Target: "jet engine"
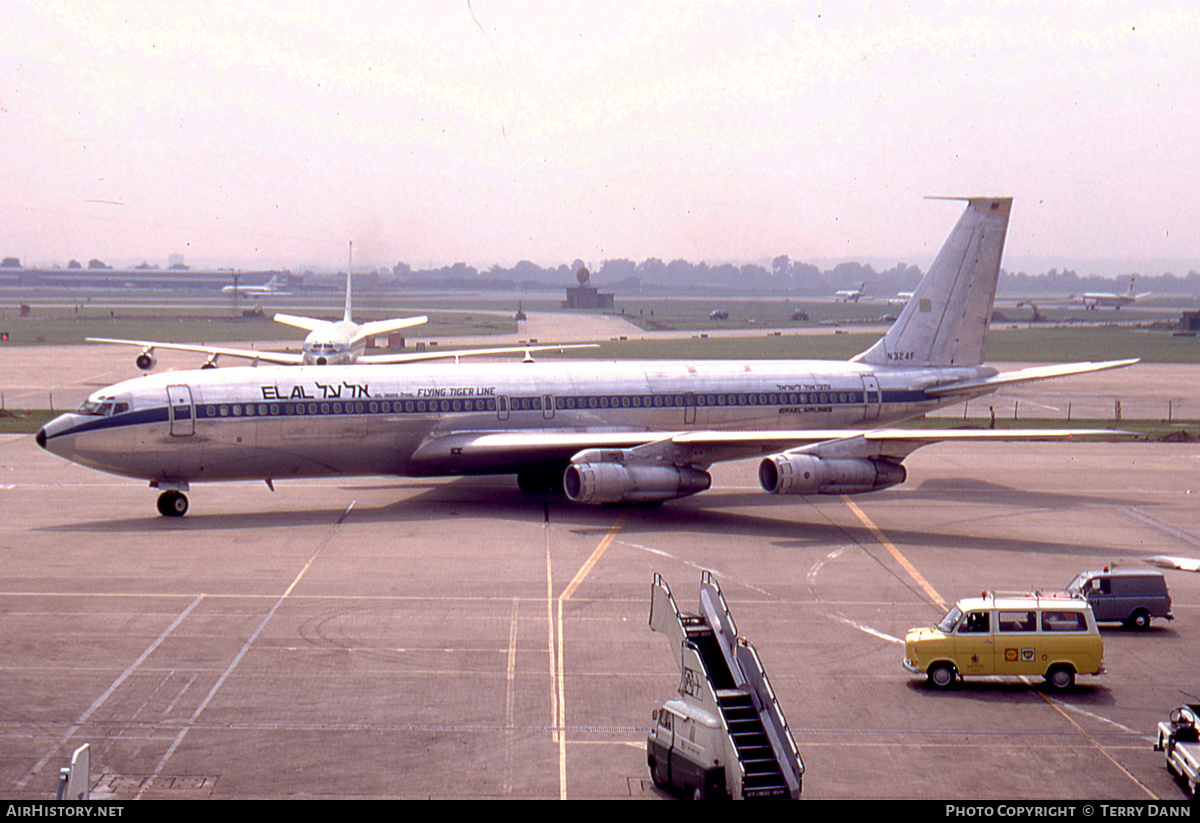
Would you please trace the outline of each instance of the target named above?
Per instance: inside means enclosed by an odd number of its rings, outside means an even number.
[[[152,348],[145,348],[135,359],[135,364],[139,370],[146,372],[153,370],[156,364],[156,359]]]
[[[759,467],[759,478],[762,489],[773,494],[853,494],[879,490],[902,483],[906,478],[906,470],[901,464],[881,458],[834,459],[805,454],[791,454],[783,453],[764,458]]]
[[[571,462],[563,475],[564,491],[570,500],[583,503],[641,503],[658,502],[694,494],[708,489],[711,485],[711,476],[705,471],[666,464],[631,464],[609,461],[586,461],[588,456],[599,456],[594,453],[584,453],[584,462]]]

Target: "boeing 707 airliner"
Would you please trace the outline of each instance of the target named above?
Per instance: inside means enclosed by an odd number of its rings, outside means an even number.
[[[774,494],[854,494],[886,488],[905,481],[904,458],[924,444],[955,439],[1042,439],[1089,434],[1085,431],[932,431],[888,429],[890,424],[1018,383],[1131,365],[1134,359],[1044,366],[1003,373],[982,363],[1011,206],[1011,198],[971,198],[940,253],[885,336],[851,361],[763,361],[531,362],[223,368],[142,376],[96,391],[74,412],[56,417],[37,433],[37,444],[66,459],[106,472],[147,480],[159,491],[158,510],[169,517],[186,513],[190,484],[209,481],[287,478],[366,475],[435,476],[514,473],[526,491],[560,490],[580,503],[654,503],[701,492],[711,485],[710,466],[721,461],[761,457],[758,476],[763,489]]]

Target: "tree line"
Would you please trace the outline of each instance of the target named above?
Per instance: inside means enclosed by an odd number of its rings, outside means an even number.
[[[605,260],[591,273],[590,285],[620,294],[691,291],[698,290],[709,293],[764,293],[820,296],[863,286],[866,295],[885,297],[914,290],[924,272],[917,266],[901,263],[878,272],[868,264],[846,262],[824,270],[811,264],[794,261],[782,254],[766,266],[758,264],[720,264],[694,263],[679,259],[668,262],[652,257],[639,263],[626,259]],[[576,287],[578,270],[585,267],[582,260],[547,268],[526,260],[509,267],[495,265],[483,271],[462,263],[437,268],[414,269],[402,261],[390,270],[395,283],[387,284],[385,270],[373,285],[385,288],[389,286],[521,290]],[[1125,292],[1131,275],[1114,278],[1078,274],[1073,270],[1053,270],[1037,274],[1001,271],[998,292],[1013,294],[1082,294],[1086,292]],[[1136,291],[1158,294],[1200,294],[1200,273],[1191,270],[1184,277],[1168,273],[1152,276],[1136,275]]]

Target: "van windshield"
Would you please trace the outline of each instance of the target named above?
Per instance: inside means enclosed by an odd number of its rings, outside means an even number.
[[[956,605],[944,617],[937,625],[936,628],[943,633],[951,633],[961,618],[963,613]]]

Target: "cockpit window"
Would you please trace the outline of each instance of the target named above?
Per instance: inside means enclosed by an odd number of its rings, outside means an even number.
[[[80,405],[75,411],[80,414],[103,416],[109,416],[112,414],[113,404],[112,398],[101,398],[93,399],[89,398]]]
[[[128,402],[117,402],[111,397],[103,397],[99,398],[90,398],[84,402],[75,410],[77,414],[100,416],[106,417],[127,412],[129,408]]]

